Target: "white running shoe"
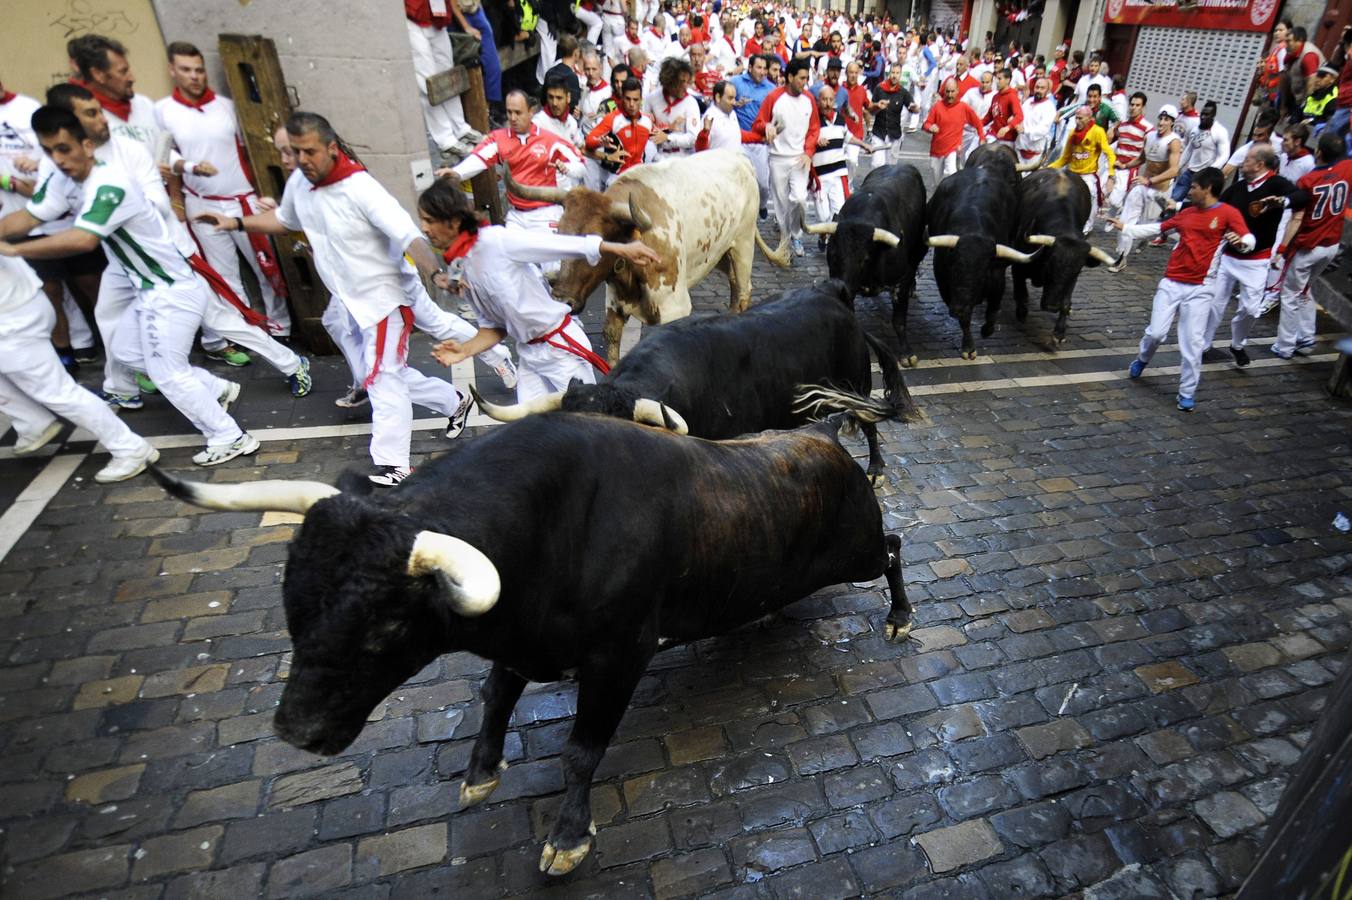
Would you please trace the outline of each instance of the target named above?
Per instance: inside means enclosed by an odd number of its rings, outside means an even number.
[[[217,398],[223,410],[228,412],[231,406],[240,396],[241,388],[240,384],[235,382],[225,381],[226,386]]]
[[[509,390],[514,390],[518,383],[518,375],[516,367],[511,359],[507,358],[500,363],[493,366],[493,370],[501,380],[505,388]]]
[[[259,441],[249,433],[245,432],[231,444],[214,447],[209,446],[192,457],[192,461],[197,465],[207,467],[221,464],[242,455],[249,455],[257,451],[260,446]]]
[[[108,483],[117,482],[129,479],[143,472],[148,464],[158,461],[159,451],[147,443],[141,451],[129,456],[115,457],[105,467],[95,474],[94,478],[97,483]]]
[[[17,441],[14,447],[15,455],[26,455],[37,451],[54,439],[61,432],[63,425],[59,420],[53,420],[43,431],[31,439]]]
[[[385,466],[378,466],[376,471],[367,477],[374,484],[380,487],[395,487],[411,475],[413,471],[408,467]]]

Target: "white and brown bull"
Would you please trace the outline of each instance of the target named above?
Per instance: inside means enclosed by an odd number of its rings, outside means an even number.
[[[662,262],[638,270],[613,255],[603,253],[597,266],[582,260],[565,260],[551,286],[555,296],[580,314],[592,292],[605,280],[607,314],[604,328],[609,363],[618,361],[622,330],[630,315],[651,326],[685,317],[692,311],[690,289],[716,267],[728,274],[731,290],[730,311],[743,312],[750,303],[753,242],[777,265],[787,265],[787,257],[768,248],[757,230],[758,189],[751,163],[745,156],[733,150],[714,150],[633,168],[621,174],[605,192],[520,185],[506,173],[509,192],[524,198],[563,204],[556,230],[562,234],[599,234],[609,241],[626,241],[639,237],[662,257]]]

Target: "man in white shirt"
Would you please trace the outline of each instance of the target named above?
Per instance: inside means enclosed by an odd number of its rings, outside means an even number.
[[[1076,83],[1077,106],[1087,105],[1089,87],[1093,85],[1099,85],[1102,97],[1108,97],[1112,91],[1112,81],[1108,76],[1101,74],[1101,62],[1097,59],[1091,59],[1087,66],[1087,70]]]
[[[67,41],[67,54],[81,76],[71,81],[88,89],[99,102],[108,118],[111,134],[137,140],[155,159],[160,129],[156,121],[153,101],[134,91],[135,77],[129,63],[125,46],[116,40],[95,34],[87,34]]]
[[[993,74],[989,71],[985,71],[979,76],[980,82],[978,87],[971,88],[962,96],[961,101],[973,109],[978,119],[984,121],[996,94]],[[979,143],[976,130],[969,125],[965,125],[959,159],[960,166]]]
[[[268,318],[277,325],[276,335],[289,336],[292,322],[286,300],[286,287],[267,236],[231,235],[191,222],[198,214],[210,210],[230,217],[251,215],[258,197],[243,167],[237,121],[233,101],[215,94],[208,85],[202,53],[192,44],[174,42],[168,48],[170,74],[175,86],[172,95],[155,103],[158,125],[172,136],[177,151],[171,159],[171,169],[183,179],[185,211],[193,234],[207,261],[241,298],[247,296],[240,274],[239,256],[242,252],[256,278]]]
[[[197,465],[213,466],[256,451],[260,444],[228,415],[227,407],[239,397],[240,386],[188,364],[188,355],[206,309],[208,288],[176,247],[166,222],[142,191],[136,179],[116,163],[97,160],[94,146],[71,111],[45,106],[34,115],[34,129],[57,172],[46,180],[29,204],[40,206],[61,196],[81,198],[74,226],[57,234],[14,245],[0,243],[0,254],[28,258],[50,258],[86,251],[102,243],[110,261],[134,287],[137,295],[119,328],[111,335],[108,352],[129,368],[147,372],[163,395],[206,437],[206,448],[192,458]],[[6,223],[16,217],[41,218],[22,211],[7,218]],[[59,183],[63,180],[79,186],[73,190]]]
[[[1023,101],[1023,128],[1015,142],[1015,148],[1024,163],[1037,159],[1041,159],[1047,151],[1056,117],[1055,101],[1050,96],[1051,82],[1046,76],[1035,78],[1032,94]]]
[[[311,243],[316,268],[329,291],[339,299],[360,328],[363,336],[363,359],[370,367],[364,383],[372,406],[373,429],[370,450],[376,469],[368,478],[379,487],[394,487],[409,475],[413,401],[448,416],[446,436],[452,439],[462,433],[472,400],[449,382],[427,376],[407,365],[407,347],[414,316],[402,283],[401,260],[406,253],[425,277],[441,271],[440,262],[407,212],[345,149],[327,120],[313,113],[297,112],[287,122],[288,139],[298,158],[299,174],[293,172],[277,209],[240,219],[207,212],[202,218],[222,230],[242,230],[276,234],[303,230]]]
[[[1219,168],[1228,157],[1230,140],[1227,129],[1216,121],[1217,105],[1209,100],[1201,109],[1196,128],[1183,137],[1184,143],[1180,174],[1174,185],[1172,198],[1180,204],[1186,196],[1195,174],[1208,167]]]
[[[697,138],[696,149],[740,149],[742,145],[742,133],[739,121],[735,113],[735,106],[737,95],[736,87],[728,80],[717,82],[712,91],[712,102],[704,117],[702,130]]]
[[[669,154],[688,154],[694,151],[695,140],[700,128],[700,111],[698,103],[689,90],[693,75],[691,64],[681,58],[669,58],[662,61],[658,78],[659,88],[645,96],[643,112],[653,121],[653,132],[648,146],[655,149],[654,158]]]
[[[800,257],[805,254],[801,240],[804,209],[812,153],[815,149],[819,128],[814,99],[806,91],[810,70],[810,61],[804,57],[789,62],[785,85],[770,92],[762,103],[759,115],[750,130],[763,136],[769,147],[770,184],[781,235],[781,250],[785,243],[791,245],[793,254]]]

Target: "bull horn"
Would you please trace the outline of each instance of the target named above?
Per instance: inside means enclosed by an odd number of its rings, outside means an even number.
[[[1053,246],[1056,241],[1056,237],[1052,235],[1040,234],[1030,234],[1025,239],[1026,243],[1034,245],[1049,246]]]
[[[513,422],[534,414],[556,411],[561,409],[565,391],[556,392],[515,404],[499,405],[484,400],[472,385],[470,389],[475,401],[484,414],[499,422]]]
[[[901,240],[899,236],[892,232],[882,228],[875,227],[873,231],[873,240],[876,242],[881,242],[895,248],[900,244]]]
[[[1118,258],[1114,257],[1106,251],[1100,248],[1091,246],[1088,250],[1088,255],[1093,258],[1098,260],[1102,263],[1109,265],[1114,265],[1118,262]]]
[[[632,222],[637,229],[642,232],[647,232],[653,230],[653,224],[651,219],[638,203],[634,194],[630,193],[626,201],[613,201],[611,205],[611,215],[618,220]]]
[[[1003,259],[1022,264],[1026,264],[1032,261],[1035,254],[1025,254],[1003,244],[996,244],[996,255],[998,259]]]
[[[509,193],[527,200],[559,204],[563,203],[568,191],[558,187],[551,187],[532,185],[522,185],[515,181],[510,172],[510,167],[504,164],[504,181]]]
[[[1034,171],[1041,167],[1042,163],[1042,158],[1037,158],[1025,163],[1016,163],[1016,172],[1029,172]]]
[[[471,617],[482,615],[490,610],[499,599],[501,588],[500,576],[491,560],[484,554],[468,543],[452,536],[434,531],[421,531],[416,535],[408,558],[407,573],[414,577],[432,575],[447,593],[449,602],[454,611],[462,616]]]
[[[832,221],[823,223],[807,224],[803,226],[805,232],[813,234],[830,236],[836,233],[838,226],[837,222]]]
[[[956,246],[959,239],[959,235],[944,234],[946,235],[932,235],[928,237],[927,242],[928,246],[935,248],[952,248]]]
[[[261,511],[286,512],[304,515],[317,501],[339,494],[339,489],[326,483],[310,481],[270,480],[247,483],[223,484],[197,482],[180,479],[151,464],[150,469],[153,478],[172,496],[194,505],[209,509],[225,511]]]
[[[673,409],[666,405],[650,399],[638,399],[635,403],[633,413],[633,420],[638,423],[667,429],[677,434],[688,435],[688,427],[682,416]]]

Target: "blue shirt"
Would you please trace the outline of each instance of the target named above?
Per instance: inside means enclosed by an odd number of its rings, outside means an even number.
[[[731,83],[735,86],[737,100],[750,99],[749,103],[736,107],[734,111],[743,130],[749,130],[759,114],[761,103],[775,87],[767,76],[758,85],[747,72],[731,78]]]

